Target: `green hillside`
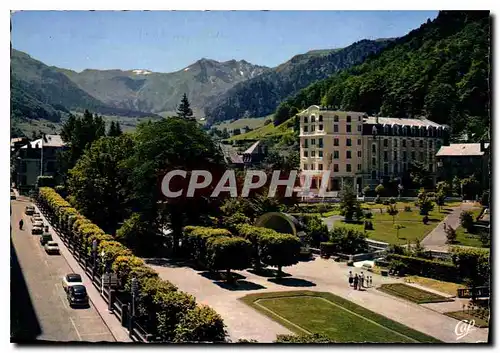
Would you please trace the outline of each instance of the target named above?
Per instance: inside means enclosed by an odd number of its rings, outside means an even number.
[[[273,123],[270,123],[247,133],[242,134],[231,137],[229,140],[256,140],[273,136],[280,136],[291,132],[294,124],[294,118],[291,118],[277,126],[274,126]]]
[[[478,137],[483,135],[490,122],[490,35],[491,29],[489,11],[441,11],[435,21],[429,21],[407,35],[395,41],[379,54],[354,67],[340,72],[327,79],[313,84],[282,104],[302,109],[314,104],[320,104],[344,110],[361,111],[383,116],[408,117],[423,115],[436,122],[450,125],[454,134],[460,134],[466,131]]]

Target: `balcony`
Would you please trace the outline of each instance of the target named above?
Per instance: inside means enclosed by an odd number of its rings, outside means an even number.
[[[305,132],[301,130],[299,136],[301,137],[322,136],[326,135],[326,131],[324,130],[317,130],[310,132]]]

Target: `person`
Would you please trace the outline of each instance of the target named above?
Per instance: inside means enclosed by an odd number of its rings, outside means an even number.
[[[354,288],[356,290],[358,286],[359,278],[358,279],[358,274],[356,273],[353,280]]]
[[[22,218],[19,222],[19,229],[22,230],[23,229],[23,225],[24,223]]]
[[[349,280],[349,285],[352,286],[353,284],[353,276],[352,271],[349,271],[349,277],[348,282]]]
[[[360,277],[360,282],[359,289],[360,289],[365,286],[364,279],[365,281],[365,277],[363,273],[364,272],[361,272]]]

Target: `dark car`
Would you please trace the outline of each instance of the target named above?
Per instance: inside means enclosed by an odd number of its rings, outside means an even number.
[[[84,285],[75,285],[68,287],[67,296],[69,303],[71,307],[75,306],[79,306],[88,307],[89,305],[89,301],[86,289]]]
[[[52,241],[53,241],[52,235],[49,233],[43,233],[40,238],[40,243],[43,247],[47,242]]]

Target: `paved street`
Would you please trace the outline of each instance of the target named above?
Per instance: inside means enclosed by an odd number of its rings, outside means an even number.
[[[22,200],[11,201],[12,208],[11,223],[12,228],[11,237],[11,331],[15,337],[10,339],[14,342],[32,339],[63,342],[68,341],[87,341],[91,342],[106,341],[116,341],[92,303],[89,308],[73,309],[69,307],[64,290],[61,285],[61,280],[64,275],[73,272],[63,256],[59,255],[47,255],[39,242],[39,236],[31,235],[31,223],[28,216],[24,215],[24,208],[29,202]],[[25,226],[23,231],[19,230],[18,225],[21,216],[23,216]],[[84,283],[88,289],[92,285],[84,279]]]

